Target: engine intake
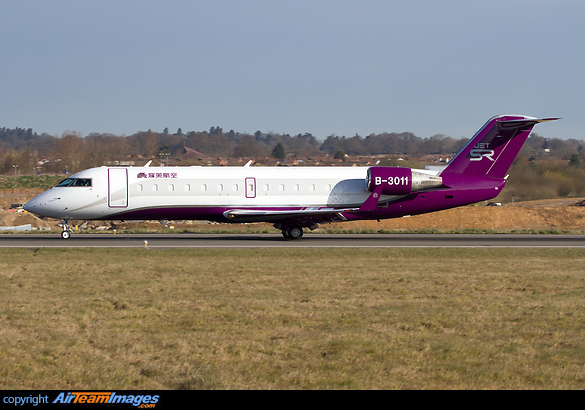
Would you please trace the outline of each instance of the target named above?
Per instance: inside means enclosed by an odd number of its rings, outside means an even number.
[[[381,187],[380,194],[389,195],[405,195],[409,193],[431,188],[440,187],[443,185],[441,177],[430,175],[407,168],[397,167],[369,167],[367,174],[366,185],[368,191],[373,192],[376,188]]]

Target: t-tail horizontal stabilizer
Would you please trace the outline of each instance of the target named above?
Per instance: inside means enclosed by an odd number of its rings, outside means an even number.
[[[454,157],[440,175],[452,174],[460,174],[503,179],[535,124],[555,120],[559,118],[551,118],[539,119],[531,117],[516,115],[502,115],[491,118]]]

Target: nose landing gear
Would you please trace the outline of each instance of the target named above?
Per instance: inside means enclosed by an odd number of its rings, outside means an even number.
[[[62,227],[63,231],[62,230],[61,237],[64,239],[69,239],[71,235],[72,231],[68,223],[69,222],[65,220],[61,220],[63,221],[59,222],[58,226]]]

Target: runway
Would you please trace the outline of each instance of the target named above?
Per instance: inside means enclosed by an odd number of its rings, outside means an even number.
[[[323,248],[329,247],[368,248],[381,248],[385,247],[404,248],[452,247],[467,248],[493,248],[497,247],[540,248],[558,247],[585,248],[585,235],[528,235],[506,234],[317,234],[309,233],[299,240],[286,240],[279,234],[109,234],[74,234],[70,239],[64,240],[57,234],[0,234],[0,248],[78,248],[82,247],[115,248],[151,248],[155,249],[174,248]]]

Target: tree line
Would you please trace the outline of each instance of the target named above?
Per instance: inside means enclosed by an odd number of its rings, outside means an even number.
[[[30,174],[41,168],[38,164],[47,161],[42,167],[43,171],[61,173],[66,169],[71,172],[116,161],[153,159],[158,162],[160,153],[172,157],[181,154],[187,148],[197,151],[209,158],[260,158],[269,157],[279,159],[320,157],[326,155],[338,158],[349,156],[372,156],[393,154],[408,157],[423,157],[427,155],[451,156],[467,142],[468,138],[454,138],[439,134],[424,139],[409,132],[371,134],[364,137],[357,135],[350,137],[331,135],[320,141],[310,133],[293,135],[258,131],[253,134],[231,131],[226,132],[218,126],[206,131],[191,131],[184,133],[180,128],[173,134],[166,129],[161,132],[143,131],[127,136],[93,132],[85,137],[76,132],[65,132],[60,136],[38,133],[29,128],[0,128],[0,173],[7,174],[13,173]],[[583,140],[548,138],[532,133],[522,150],[521,157],[528,161],[536,161],[545,157],[581,163],[585,144]]]

